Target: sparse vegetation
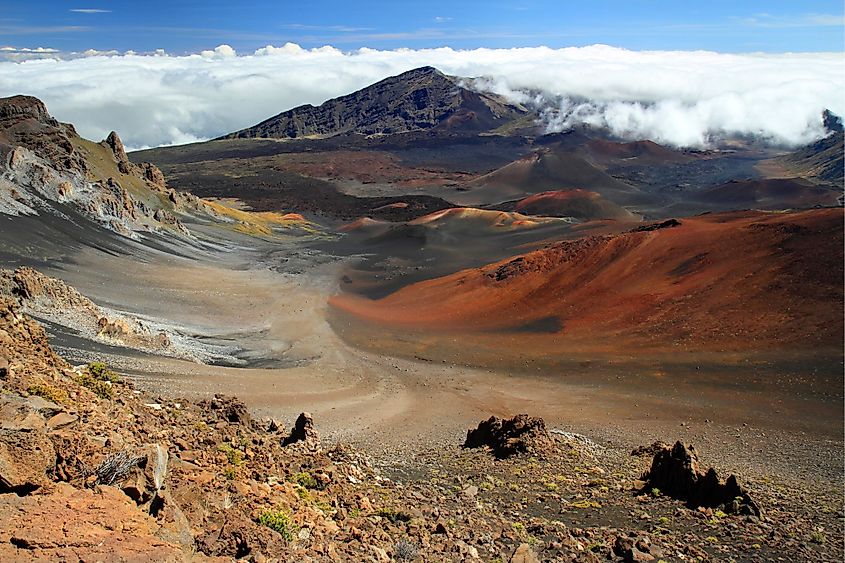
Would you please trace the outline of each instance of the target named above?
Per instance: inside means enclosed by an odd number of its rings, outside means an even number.
[[[102,399],[112,399],[114,395],[114,390],[111,383],[112,382],[99,380],[87,371],[85,371],[75,378],[76,383],[91,390],[96,395]]]
[[[236,467],[241,465],[244,461],[243,454],[241,451],[232,447],[231,444],[223,442],[217,446],[218,451],[224,453],[228,461],[231,465]]]
[[[45,382],[38,382],[31,385],[27,390],[28,394],[38,396],[58,404],[67,404],[68,400],[68,395],[66,391],[60,388]]]
[[[86,369],[94,378],[100,381],[107,381],[113,383],[117,383],[121,381],[119,375],[115,372],[109,369],[105,363],[101,362],[93,362],[88,364]]]
[[[321,489],[320,485],[316,479],[309,473],[304,471],[295,474],[291,477],[291,481],[307,489]]]
[[[76,383],[87,388],[100,398],[105,399],[113,399],[115,391],[113,385],[121,381],[117,373],[109,369],[105,363],[101,362],[91,362],[75,379]]]
[[[417,558],[418,554],[418,548],[414,543],[402,538],[394,545],[394,558],[396,561],[411,562]]]
[[[376,511],[376,515],[386,519],[393,523],[404,522],[408,522],[412,519],[409,515],[395,509],[386,507],[382,507]]]
[[[271,529],[277,532],[287,541],[292,541],[296,531],[296,527],[292,520],[291,515],[286,511],[279,509],[267,509],[260,513],[258,519],[258,523]]]
[[[826,543],[826,536],[823,530],[817,527],[810,535],[810,542],[820,545]]]

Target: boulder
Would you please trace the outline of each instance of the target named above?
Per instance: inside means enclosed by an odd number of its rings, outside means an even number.
[[[317,449],[320,445],[320,440],[319,435],[314,427],[313,419],[310,413],[303,412],[299,415],[289,436],[283,440],[283,446],[286,446],[297,443],[302,443],[310,449]]]
[[[542,418],[531,417],[526,414],[519,414],[510,419],[500,419],[494,416],[487,420],[480,423],[476,429],[468,431],[463,447],[468,448],[489,447],[494,455],[500,459],[523,453],[544,454],[554,449],[554,440],[546,429],[545,424]]]
[[[178,546],[153,535],[158,527],[153,518],[136,509],[133,503],[119,490],[104,486],[95,491],[77,489],[61,482],[50,494],[21,497],[14,495],[0,495],[0,561],[116,561],[135,562],[150,561],[171,562],[188,560]]]
[[[5,379],[9,376],[10,368],[10,363],[8,359],[4,356],[0,356],[0,379]]]
[[[56,459],[54,447],[46,432],[47,427],[44,418],[25,398],[16,395],[0,396],[0,493],[9,492],[24,494],[35,490],[48,483],[47,472],[54,467]]]
[[[713,467],[704,472],[700,470],[697,453],[692,445],[686,445],[679,441],[672,447],[664,446],[655,453],[650,469],[643,477],[646,492],[656,488],[668,496],[680,500],[686,501],[689,506],[693,508],[701,506],[713,508],[720,507],[724,512],[760,516],[760,508],[739,484],[735,476],[731,475],[723,484]]]
[[[228,397],[220,394],[216,394],[213,399],[199,402],[199,406],[214,418],[234,424],[250,424],[251,418],[245,405],[240,401],[233,397]]]
[[[540,563],[539,559],[529,544],[525,543],[521,543],[517,548],[512,555],[510,559],[510,563]]]

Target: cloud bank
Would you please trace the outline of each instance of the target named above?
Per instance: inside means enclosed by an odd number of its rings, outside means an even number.
[[[100,140],[113,129],[119,132],[127,146],[142,147],[184,143],[211,138],[255,124],[275,114],[305,103],[318,104],[394,74],[428,64],[452,75],[486,78],[477,82],[481,87],[539,107],[549,132],[584,123],[603,126],[626,138],[645,138],[678,146],[704,146],[723,135],[753,135],[775,144],[798,145],[824,136],[821,114],[824,109],[845,114],[845,63],[841,53],[737,55],[698,51],[632,51],[600,45],[565,49],[535,48],[454,50],[449,48],[341,51],[330,46],[307,50],[290,43],[280,47],[269,45],[245,56],[226,45],[194,55],[172,56],[162,52],[151,54],[89,52],[69,61],[55,58],[0,63],[0,96],[23,93],[40,97],[59,120],[74,123],[83,136]]]

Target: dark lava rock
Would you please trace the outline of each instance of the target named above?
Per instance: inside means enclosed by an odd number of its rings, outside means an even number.
[[[643,476],[646,491],[656,488],[663,493],[673,498],[686,501],[690,507],[721,507],[724,512],[760,516],[760,508],[738,483],[736,477],[732,474],[723,484],[712,467],[705,472],[700,471],[697,455],[693,446],[687,446],[679,441],[672,447],[665,446],[655,453],[650,470]]]
[[[313,419],[310,413],[304,413],[299,415],[289,436],[283,440],[283,446],[286,446],[297,443],[302,443],[310,448],[314,448],[319,447],[320,439],[318,434],[314,426]]]
[[[658,223],[640,226],[630,231],[631,232],[646,232],[675,227],[680,226],[682,223],[676,219],[668,219]]]
[[[490,130],[529,114],[528,110],[494,94],[479,92],[466,88],[464,80],[445,75],[433,67],[422,67],[388,78],[351,94],[330,100],[319,106],[305,105],[286,111],[252,127],[231,134],[223,138],[299,138],[313,136],[330,136],[347,133],[363,135],[380,135],[432,130],[478,132]]]
[[[529,453],[541,454],[551,449],[554,445],[554,441],[547,431],[543,419],[531,417],[526,414],[519,414],[510,419],[500,419],[494,416],[480,423],[476,429],[468,430],[466,439],[463,447],[468,448],[489,447],[497,458],[502,459],[521,453]]]

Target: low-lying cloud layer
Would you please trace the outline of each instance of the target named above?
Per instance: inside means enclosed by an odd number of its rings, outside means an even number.
[[[767,55],[763,54],[734,55],[709,52],[630,51],[601,45],[561,49],[537,48],[454,50],[449,48],[418,50],[401,49],[385,51],[362,49],[346,53],[331,47],[307,50],[291,43],[280,47],[269,46],[242,56],[226,45],[190,56],[122,54],[94,54],[69,60],[47,59],[0,63],[0,96],[23,93],[40,97],[59,120],[74,123],[83,136],[100,140],[112,129],[119,132],[128,146],[140,147],[182,143],[211,138],[249,126],[285,110],[306,103],[317,104],[397,73],[428,64],[452,75],[489,78],[479,82],[484,88],[541,106],[544,124],[550,132],[583,123],[605,126],[623,137],[649,139],[678,146],[703,146],[723,135],[753,135],[777,144],[799,145],[824,136],[820,112],[827,108],[841,115],[845,112],[845,66],[841,53]]]

